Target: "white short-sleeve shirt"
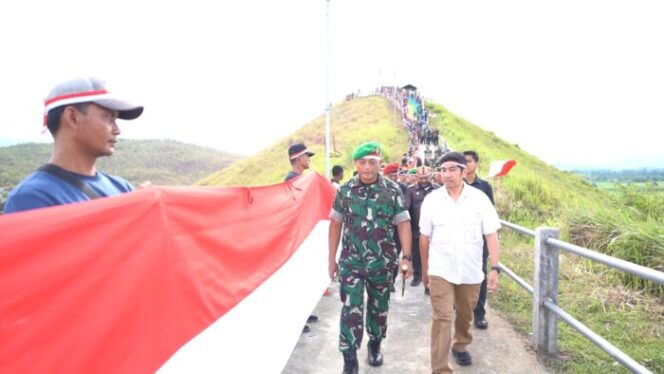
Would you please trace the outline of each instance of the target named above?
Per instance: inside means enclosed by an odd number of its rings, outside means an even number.
[[[453,284],[477,284],[482,282],[484,278],[482,267],[483,236],[496,232],[501,226],[496,210],[488,198],[482,191],[464,183],[463,190],[456,203],[449,195],[447,189],[443,186],[427,195],[422,204],[419,223],[420,233],[429,237],[430,241],[428,274],[441,277]]]

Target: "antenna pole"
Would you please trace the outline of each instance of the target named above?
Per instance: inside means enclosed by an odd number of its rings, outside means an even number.
[[[326,96],[325,119],[325,146],[326,160],[325,173],[328,180],[331,176],[330,153],[330,130],[331,114],[330,91],[330,78],[329,80],[330,72],[330,0],[326,0]]]

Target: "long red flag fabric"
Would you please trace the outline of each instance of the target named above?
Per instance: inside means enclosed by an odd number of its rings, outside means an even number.
[[[235,306],[288,260],[318,222],[327,218],[334,195],[334,188],[322,176],[311,174],[286,183],[254,188],[154,187],[119,196],[83,203],[0,216],[0,371],[15,373],[65,372],[70,373],[153,373],[180,347]]]

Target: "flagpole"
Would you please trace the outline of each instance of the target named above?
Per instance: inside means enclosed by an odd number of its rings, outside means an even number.
[[[330,88],[329,72],[330,68],[330,0],[326,0],[326,96],[325,119],[325,146],[326,160],[325,173],[329,180],[331,176],[330,155],[330,127],[331,117]]]

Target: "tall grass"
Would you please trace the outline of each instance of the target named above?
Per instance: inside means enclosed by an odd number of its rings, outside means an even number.
[[[664,373],[664,305],[660,297],[617,284],[614,280],[619,272],[575,256],[561,253],[558,305],[566,311],[634,359],[656,373]],[[558,342],[559,356],[546,362],[555,372],[568,373],[625,373],[629,372],[587,339],[564,323],[560,321]],[[499,291],[490,295],[489,302],[522,333],[526,335],[532,334],[532,296],[507,277],[502,276]],[[509,267],[532,285],[533,279],[533,240],[507,230],[501,230],[501,262]]]
[[[590,210],[576,212],[569,221],[569,227],[570,239],[577,244],[592,248],[607,254],[660,271],[664,271],[664,196],[655,194],[647,194],[632,187],[623,186],[615,196],[605,201],[603,205]],[[660,296],[664,296],[664,287],[656,285],[639,277],[620,272],[619,280],[624,284],[653,293]]]
[[[507,143],[490,132],[485,131],[448,111],[442,106],[430,103],[428,107],[435,115],[431,122],[439,128],[454,150],[462,151],[470,148],[479,152],[481,161],[480,176],[487,171],[486,167],[493,160],[515,159],[517,164],[507,177],[490,181],[494,187],[498,212],[503,219],[528,227],[547,226],[556,227],[561,230],[561,239],[660,271],[664,270],[664,194],[658,192],[656,184],[651,186],[652,192],[642,185],[625,187],[619,186],[611,193],[599,189],[578,175],[556,169],[529,154],[516,145]],[[633,276],[622,274],[614,278],[640,290],[648,290],[662,296],[662,287],[655,287],[652,283]]]

